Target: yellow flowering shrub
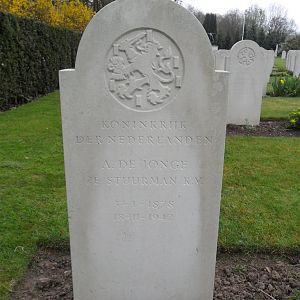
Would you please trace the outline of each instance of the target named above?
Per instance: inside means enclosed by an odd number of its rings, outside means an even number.
[[[53,26],[57,26],[66,28],[72,30],[79,31],[83,31],[90,20],[94,14],[94,12],[79,0],[67,0],[57,1],[53,2],[52,0],[0,0],[0,11],[6,12],[20,16],[25,17],[33,18],[46,23]]]
[[[57,9],[59,18],[58,22],[59,24],[57,25],[67,28],[71,30],[82,31],[86,26],[92,17],[94,13],[94,12],[80,1],[78,0],[73,0],[69,2],[59,2],[56,9]]]
[[[10,4],[11,1],[9,0],[0,0],[0,11],[7,12],[9,10]]]
[[[300,130],[300,109],[296,110],[295,110],[289,114],[289,121],[290,125],[289,128],[293,129]]]
[[[1,10],[15,14],[19,16],[27,16],[27,14],[30,10],[30,2],[27,0],[17,0],[19,1],[13,0],[0,0],[1,3],[2,3],[3,1],[3,5],[1,4],[0,5]],[[4,9],[1,7],[4,6]]]

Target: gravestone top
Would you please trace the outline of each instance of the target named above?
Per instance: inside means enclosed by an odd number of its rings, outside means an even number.
[[[286,54],[287,54],[285,50],[283,51],[282,52],[282,56],[281,57],[282,59],[286,59]]]
[[[261,63],[260,59],[262,55],[262,51],[258,44],[255,42],[251,40],[242,40],[244,41],[240,41],[233,45],[231,49],[231,64],[238,66],[238,67],[243,69],[248,70],[255,67],[257,64]]]
[[[172,1],[162,0],[118,0],[100,10],[87,27],[80,43],[74,70],[64,70],[60,72],[62,118],[72,264],[75,300],[119,299],[124,300],[175,300],[212,299],[218,228],[224,147],[228,72],[214,72],[212,49],[207,35],[199,21],[186,10]]]

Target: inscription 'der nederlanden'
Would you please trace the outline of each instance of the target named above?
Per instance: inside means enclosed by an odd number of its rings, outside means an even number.
[[[165,34],[159,31],[152,29],[136,29],[122,36],[114,42],[108,54],[107,61],[106,79],[108,87],[113,97],[120,103],[127,108],[139,111],[151,111],[160,109],[170,103],[174,98],[181,87],[182,83],[184,69],[182,56],[176,44]]]
[[[186,131],[190,124],[186,121],[171,120],[167,121],[157,120],[133,120],[129,121],[119,120],[107,120],[99,122],[99,134],[89,135],[75,135],[75,144],[92,144],[99,145],[108,144],[131,145],[194,145],[211,145],[213,142],[213,137],[210,135],[198,135],[196,136],[187,134]],[[150,134],[146,135],[144,134],[143,129],[151,130]],[[113,134],[114,129],[119,133],[124,129],[124,134]],[[125,134],[127,129],[132,131],[130,135]],[[106,134],[105,130],[110,130],[110,135]],[[171,132],[176,132],[176,134],[171,134]],[[136,134],[132,133],[136,132]]]

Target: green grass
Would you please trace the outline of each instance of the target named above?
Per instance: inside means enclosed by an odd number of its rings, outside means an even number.
[[[291,74],[286,68],[286,60],[279,58],[275,58],[274,63],[273,69],[271,74],[271,78],[273,78],[277,76],[281,77],[290,76]]]
[[[59,100],[57,92],[11,111],[0,114],[0,299],[4,300],[15,281],[23,275],[30,259],[34,254],[39,243],[61,245],[68,242],[68,234],[61,131]],[[225,161],[223,195],[221,214],[219,245],[227,249],[243,249],[253,251],[273,250],[282,251],[293,249],[300,249],[299,224],[300,216],[299,198],[300,192],[300,139],[290,138],[232,137],[227,139]],[[271,108],[274,100],[268,99],[264,101],[264,115],[282,114],[289,100],[281,99],[285,104],[281,107]]]
[[[291,300],[300,300],[300,290],[299,289],[295,289],[297,290],[294,290],[290,298],[288,299]]]
[[[261,118],[262,120],[271,119],[287,119],[288,116],[290,112],[296,109],[300,109],[300,97],[268,97],[264,98],[262,103]]]
[[[276,59],[275,57],[273,69],[271,74],[270,79],[267,85],[267,93],[268,95],[272,95],[273,92],[272,83],[276,80],[274,79],[280,77],[278,78],[289,77],[293,75],[285,68],[286,60],[277,57]]]
[[[283,58],[276,57],[274,61],[274,70],[281,71],[286,71],[286,60],[282,59]]]
[[[15,279],[22,275],[30,258],[35,251],[37,243],[44,241],[56,242],[68,239],[65,189],[62,151],[60,118],[58,93],[54,93],[35,102],[23,106],[11,111],[0,114],[0,252],[0,299],[4,299]]]
[[[276,138],[262,137],[227,137],[226,147],[220,228],[219,244],[222,248],[235,250],[239,249],[280,251],[300,248],[300,202],[299,198],[300,192],[300,138],[286,138],[280,137]]]

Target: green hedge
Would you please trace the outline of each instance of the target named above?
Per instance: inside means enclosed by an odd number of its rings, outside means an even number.
[[[0,12],[0,110],[4,110],[17,105],[25,103],[38,96],[46,94],[58,88],[58,70],[74,66],[77,48],[80,40],[81,34],[60,28],[56,28],[27,18],[22,18],[12,15]]]

